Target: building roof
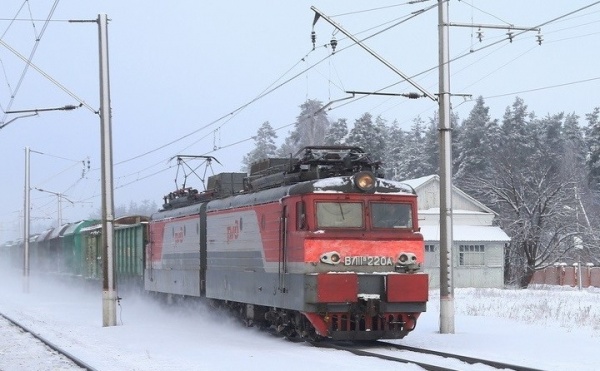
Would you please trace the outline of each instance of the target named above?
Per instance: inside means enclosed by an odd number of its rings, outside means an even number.
[[[400,182],[412,187],[415,191],[420,199],[425,199],[426,208],[431,208],[431,206],[435,206],[439,207],[440,179],[438,175],[434,174],[414,179],[403,180]],[[494,211],[482,203],[455,186],[453,184],[452,189],[452,208],[457,210],[460,209],[477,209],[475,210],[497,215]],[[433,202],[428,194],[434,192],[436,197]],[[422,203],[418,202],[420,208],[422,207]]]
[[[453,235],[452,237],[453,241],[483,241],[506,242],[510,242],[510,238],[499,226],[481,226],[459,225],[455,225],[453,228]],[[425,241],[440,241],[440,229],[439,225],[422,225],[421,230]]]
[[[414,189],[416,189],[427,183],[433,179],[434,179],[438,176],[434,174],[435,175],[430,175],[419,178],[414,179],[410,179],[401,181],[401,182],[410,186]]]

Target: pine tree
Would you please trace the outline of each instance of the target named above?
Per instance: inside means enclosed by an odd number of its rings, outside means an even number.
[[[383,157],[385,150],[385,121],[378,117],[376,123],[374,124],[370,113],[364,113],[360,118],[355,121],[354,126],[348,135],[346,142],[348,145],[360,147],[366,152],[370,153],[372,159],[379,162]]]
[[[473,177],[485,177],[491,171],[491,150],[493,150],[493,145],[492,134],[490,130],[493,126],[497,126],[497,122],[491,120],[489,113],[489,107],[485,106],[484,98],[479,96],[467,119],[463,122],[460,130],[456,137],[457,147],[455,159],[455,163],[457,170],[455,176],[457,183],[459,187],[463,184],[469,183]]]
[[[380,116],[378,116],[375,121],[375,125],[372,139],[371,140],[371,146],[369,151],[373,159],[377,161],[383,161],[386,155],[387,149],[388,151],[386,138],[389,136],[389,131],[386,120]]]
[[[307,146],[323,145],[325,142],[325,136],[329,129],[330,124],[326,112],[322,110],[323,104],[317,100],[308,100],[300,106],[301,111],[294,125],[294,129],[286,139],[284,143],[279,149],[278,154],[283,157],[289,156],[290,153],[294,154],[301,149]]]
[[[337,145],[342,145],[345,143],[345,139],[348,134],[347,121],[344,117],[332,123],[329,130],[325,136],[324,144],[332,146]]]
[[[246,155],[243,159],[244,168],[242,169],[247,171],[248,168],[253,162],[270,157],[274,157],[276,154],[277,148],[275,144],[275,138],[277,138],[277,134],[268,121],[265,121],[258,130],[256,136],[254,136],[255,148]]]
[[[591,189],[596,190],[600,190],[600,107],[595,107],[592,113],[586,115],[586,119],[588,123],[586,134],[588,154],[586,159],[586,163],[588,172],[588,183]]]
[[[515,165],[521,165],[527,162],[534,149],[534,142],[532,142],[532,136],[530,122],[534,119],[534,115],[528,113],[527,106],[521,98],[517,97],[511,108],[508,106],[504,115],[501,130],[503,137],[503,145],[498,147],[502,154],[506,158],[511,158]]]
[[[406,134],[405,145],[402,155],[402,157],[398,164],[398,174],[401,179],[413,179],[428,175],[431,175],[431,169],[427,169],[423,165],[427,160],[426,151],[423,140],[424,134],[423,126],[424,122],[421,117],[417,117],[413,121],[410,131]]]
[[[440,151],[439,150],[440,146],[439,139],[439,119],[437,113],[433,117],[429,119],[429,124],[424,129],[422,154],[423,152],[423,174],[428,175],[440,173],[439,172]]]
[[[386,151],[383,160],[385,171],[385,175],[387,179],[400,180],[405,178],[402,175],[398,173],[399,167],[403,157],[406,144],[405,132],[400,128],[398,122],[395,120],[388,129],[388,134],[386,137]]]

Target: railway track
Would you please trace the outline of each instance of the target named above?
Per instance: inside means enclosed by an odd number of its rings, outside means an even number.
[[[318,347],[336,349],[346,351],[358,355],[372,357],[395,362],[415,364],[429,371],[458,371],[466,370],[464,363],[471,365],[481,364],[493,368],[497,369],[521,371],[542,371],[542,370],[490,360],[437,351],[394,344],[382,341],[377,341],[365,343],[335,342],[326,341],[322,342],[313,342],[312,345]],[[434,360],[427,363],[415,360],[414,353],[426,354],[440,358],[439,362]],[[404,353],[398,356],[380,353],[383,350],[387,351],[394,350]],[[448,360],[454,360],[457,365],[455,369],[450,366],[443,366],[440,364],[449,364]]]
[[[20,330],[28,334],[29,334],[49,348],[54,351],[57,352],[60,357],[63,357],[73,363],[77,366],[84,370],[93,371],[97,371],[95,368],[84,362],[55,344],[46,339],[40,335],[31,330],[17,321],[9,317],[4,314],[0,313],[0,318],[7,321]]]

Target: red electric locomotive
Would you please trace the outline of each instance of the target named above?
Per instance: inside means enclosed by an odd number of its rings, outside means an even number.
[[[419,314],[425,310],[428,297],[428,276],[418,271],[424,255],[423,237],[419,232],[416,195],[410,186],[376,177],[379,165],[371,161],[366,153],[355,147],[305,147],[296,157],[265,160],[252,165],[250,175],[243,173],[226,173],[210,177],[205,193],[184,188],[165,197],[164,209],[152,216],[145,274],[145,289],[151,291],[212,299],[236,309],[248,323],[271,327],[287,336],[357,340],[370,340],[382,338],[401,338],[414,329]]]

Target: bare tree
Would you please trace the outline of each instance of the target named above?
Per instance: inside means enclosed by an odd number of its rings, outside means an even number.
[[[511,237],[511,243],[505,254],[506,264],[505,279],[506,283],[527,287],[535,271],[546,267],[562,259],[575,247],[573,238],[580,234],[577,227],[574,209],[565,205],[572,203],[577,182],[561,177],[551,166],[539,167],[533,166],[526,169],[518,169],[509,163],[498,163],[495,167],[495,176],[486,178],[469,178],[470,190],[489,200],[498,214],[497,222]]]
[[[570,142],[563,136],[563,114],[550,115],[542,119],[536,119],[534,115],[527,113],[527,106],[518,97],[512,107],[507,108],[501,129],[501,140],[489,141],[487,172],[472,172],[463,178],[463,187],[479,199],[484,201],[498,213],[498,222],[511,238],[511,243],[505,251],[505,283],[526,287],[535,271],[546,267],[568,256],[576,248],[575,237],[580,237],[583,230],[577,216],[579,208],[575,206],[578,185],[585,179],[581,172],[581,159],[577,156],[565,156]]]

